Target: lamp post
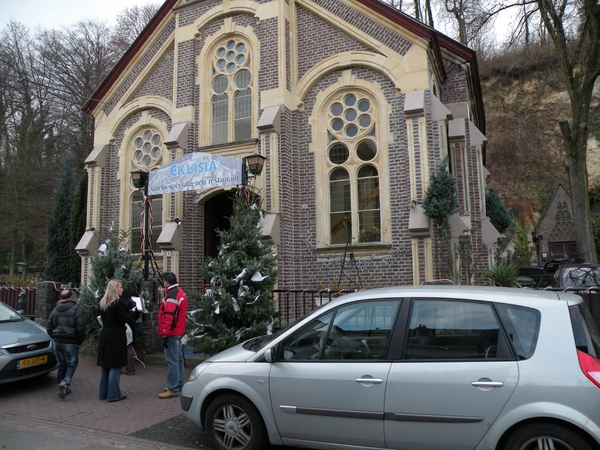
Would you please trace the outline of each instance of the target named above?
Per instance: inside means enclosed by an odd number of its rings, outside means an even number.
[[[148,182],[149,176],[148,172],[141,170],[131,172],[132,183],[136,189],[143,189],[144,203],[144,224],[143,247],[143,252],[142,254],[144,262],[144,269],[143,271],[144,281],[148,281],[149,271],[149,252],[150,248],[149,235],[149,213],[148,190]]]
[[[20,277],[23,276],[25,269],[25,268],[27,265],[26,263],[22,262],[18,262],[16,263],[17,269],[17,271]]]

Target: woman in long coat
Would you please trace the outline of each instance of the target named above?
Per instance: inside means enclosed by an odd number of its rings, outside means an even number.
[[[125,399],[120,390],[120,371],[122,367],[127,365],[127,352],[126,323],[136,319],[139,315],[137,309],[130,310],[120,298],[123,292],[122,283],[118,280],[110,280],[107,286],[105,294],[100,303],[100,317],[102,321],[102,327],[100,331],[97,364],[101,369],[99,392],[99,399],[111,402]]]

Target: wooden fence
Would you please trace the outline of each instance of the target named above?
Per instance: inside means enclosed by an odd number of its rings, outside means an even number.
[[[18,300],[20,292],[25,292],[26,303],[24,315],[28,316],[35,316],[35,311],[36,289],[34,288],[6,287],[2,286],[0,289],[0,301],[6,304],[15,310],[19,310]]]

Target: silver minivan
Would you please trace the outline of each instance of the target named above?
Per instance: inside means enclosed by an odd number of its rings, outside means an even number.
[[[214,449],[262,450],[269,444],[318,449],[497,450],[587,450],[600,448],[600,336],[591,315],[579,296],[564,293],[521,289],[443,285],[439,286],[407,286],[363,291],[336,299],[275,335],[252,339],[218,354],[194,368],[180,398],[184,416],[205,430]]]

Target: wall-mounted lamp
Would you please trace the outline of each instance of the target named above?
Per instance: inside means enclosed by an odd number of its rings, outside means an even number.
[[[409,208],[411,209],[415,209],[417,205],[417,204],[416,200],[411,200],[411,202],[409,204]]]
[[[266,159],[263,155],[257,154],[252,155],[245,158],[248,168],[248,170],[252,175],[257,176],[261,174],[265,163]]]
[[[141,170],[131,171],[131,179],[133,184],[136,189],[144,189],[146,196],[147,192],[148,176],[149,178],[148,172]]]

